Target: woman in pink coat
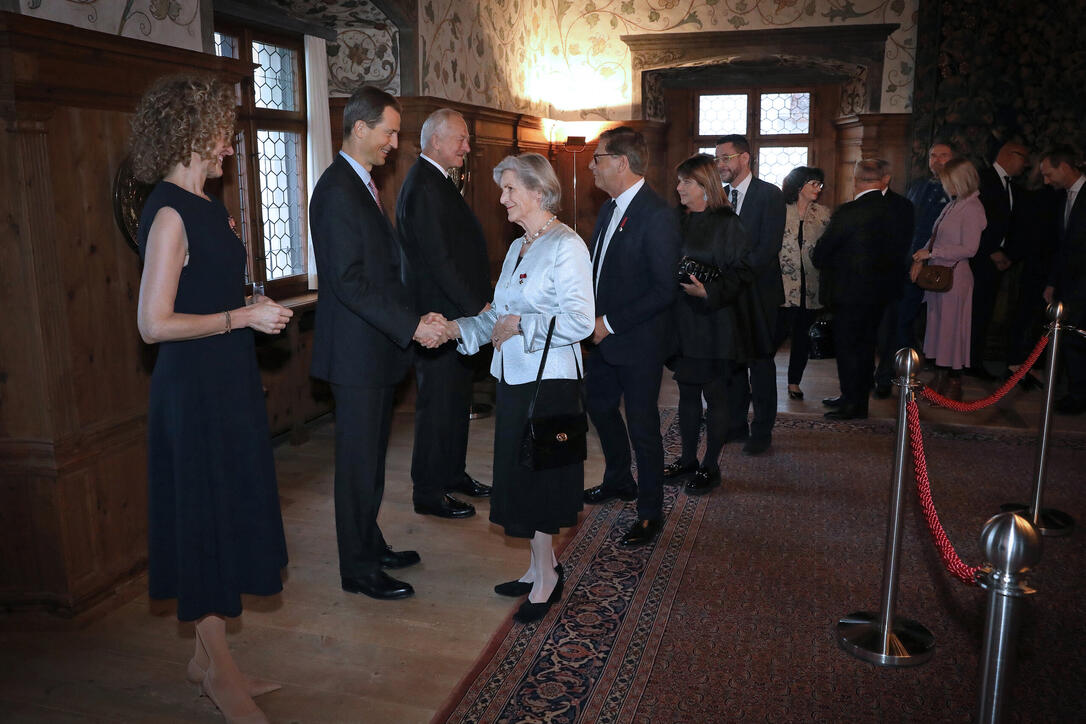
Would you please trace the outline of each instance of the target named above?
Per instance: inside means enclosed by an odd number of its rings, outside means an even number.
[[[979,198],[979,177],[974,165],[965,159],[960,158],[947,162],[939,176],[943,187],[952,200],[944,209],[933,227],[933,242],[915,253],[912,258],[919,263],[928,258],[930,264],[953,267],[953,287],[945,292],[925,291],[924,300],[927,305],[927,321],[923,354],[936,365],[936,374],[930,385],[938,392],[956,400],[962,398],[961,377],[962,369],[970,366],[971,311],[972,305],[973,277],[968,260],[978,251],[981,234],[987,224],[984,209]]]

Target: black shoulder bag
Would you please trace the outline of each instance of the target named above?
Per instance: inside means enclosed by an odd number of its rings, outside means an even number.
[[[583,381],[577,364],[577,379],[546,379],[542,378],[555,326],[556,319],[552,317],[536,380],[537,385],[529,409],[519,457],[520,463],[531,470],[544,470],[582,462],[586,459],[588,423],[583,401]]]

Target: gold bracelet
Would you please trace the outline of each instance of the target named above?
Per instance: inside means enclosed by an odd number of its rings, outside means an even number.
[[[223,314],[225,315],[225,329],[224,334],[229,334],[231,331],[231,324],[230,313],[228,310],[224,310]]]

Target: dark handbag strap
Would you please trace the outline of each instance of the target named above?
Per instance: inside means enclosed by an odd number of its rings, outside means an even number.
[[[551,343],[552,337],[555,329],[556,317],[552,317],[549,327],[543,352],[537,375],[535,388],[528,412],[529,420],[533,417],[540,386]],[[577,379],[579,382],[582,378],[581,371],[575,355],[574,360],[577,371]]]

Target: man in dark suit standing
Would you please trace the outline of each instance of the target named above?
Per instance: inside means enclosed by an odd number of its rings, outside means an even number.
[[[586,407],[599,435],[606,463],[602,484],[585,491],[585,501],[594,504],[614,498],[637,501],[638,519],[621,541],[623,545],[642,545],[654,539],[662,525],[664,455],[659,421],[658,400],[665,355],[668,351],[670,310],[678,287],[676,277],[681,244],[676,214],[643,180],[649,156],[643,135],[625,125],[604,131],[590,165],[597,186],[612,198],[602,207],[591,241],[597,318],[592,340],[597,347],[586,359]],[[638,475],[636,485],[632,474],[630,451],[631,443],[637,460]],[[619,405],[625,401],[626,422],[622,417]]]
[[[1058,209],[1062,231],[1044,295],[1045,302],[1059,301],[1064,305],[1063,321],[1080,329],[1086,329],[1086,200],[1083,191],[1086,178],[1077,166],[1078,158],[1074,150],[1067,146],[1059,146],[1045,153],[1041,161],[1040,170],[1046,184],[1064,192]],[[1062,360],[1068,383],[1067,394],[1055,403],[1054,410],[1064,414],[1080,414],[1086,411],[1086,340],[1076,334],[1068,334],[1063,337]]]
[[[1006,143],[1000,149],[992,166],[980,169],[980,199],[984,207],[987,225],[982,233],[978,251],[969,261],[974,280],[972,303],[970,368],[966,373],[986,381],[995,378],[983,365],[989,327],[1003,274],[1011,265],[1011,260],[1005,251],[1011,227],[1010,223],[1016,192],[1022,193],[1011,180],[1024,171],[1028,158],[1028,150],[1019,143]]]
[[[479,222],[451,180],[446,169],[462,166],[470,148],[467,124],[459,112],[446,108],[433,112],[421,126],[421,154],[406,176],[397,200],[396,219],[407,263],[407,283],[414,296],[416,313],[435,311],[450,319],[480,314],[492,295],[485,237]],[[489,496],[490,488],[469,477],[465,468],[472,389],[473,361],[457,353],[455,343],[450,341],[436,349],[417,351],[414,367],[418,391],[415,412],[415,431],[411,471],[415,512],[449,518],[464,518],[475,514],[475,507],[446,493],[456,490],[475,497]]]
[[[890,301],[886,304],[878,333],[878,362],[875,373],[875,384],[874,397],[885,400],[891,393],[891,384],[896,372],[893,368],[895,354],[899,348],[894,346],[896,339],[898,301],[901,297],[904,282],[909,282],[907,276],[911,263],[911,259],[907,254],[902,257],[899,277],[902,284],[896,284]],[[876,159],[881,175],[881,191],[887,202],[889,212],[893,221],[892,230],[896,237],[893,243],[902,249],[908,249],[912,239],[915,211],[913,205],[908,199],[889,188],[892,177],[892,166],[887,160]]]
[[[829,303],[834,315],[834,335],[841,397],[824,401],[833,408],[825,416],[830,419],[863,419],[867,417],[878,326],[886,304],[892,298],[894,285],[900,283],[901,260],[906,254],[905,237],[894,232],[890,206],[881,191],[883,173],[876,160],[857,161],[854,174],[856,197],[835,211],[828,226],[812,252],[812,263],[823,271],[822,286],[823,301]]]
[[[761,303],[768,330],[776,330],[776,312],[785,300],[779,259],[786,217],[786,209],[782,191],[774,185],[753,177],[751,170],[751,155],[748,140],[742,135],[729,135],[717,139],[716,160],[726,195],[739,216],[752,244],[751,262],[756,275],[754,286]],[[777,398],[776,370],[773,350],[766,351],[729,376],[728,383],[729,428],[727,440],[746,440],[742,453],[749,455],[762,454],[769,449],[776,416]],[[755,413],[748,430],[747,413],[751,404]]]
[[[420,318],[415,312],[400,270],[400,248],[395,232],[381,207],[378,191],[370,174],[398,145],[400,114],[397,99],[375,87],[365,86],[352,95],[344,108],[344,136],[341,151],[316,184],[310,206],[312,240],[321,287],[318,297],[311,375],[330,382],[336,404],[334,489],[336,529],[343,591],[387,599],[412,596],[412,586],[387,575],[381,568],[400,568],[419,562],[416,551],[392,551],[376,524],[384,486],[385,459],[392,415],[394,386],[404,377],[409,365],[408,348],[413,339],[431,347],[445,341],[440,315]]]

